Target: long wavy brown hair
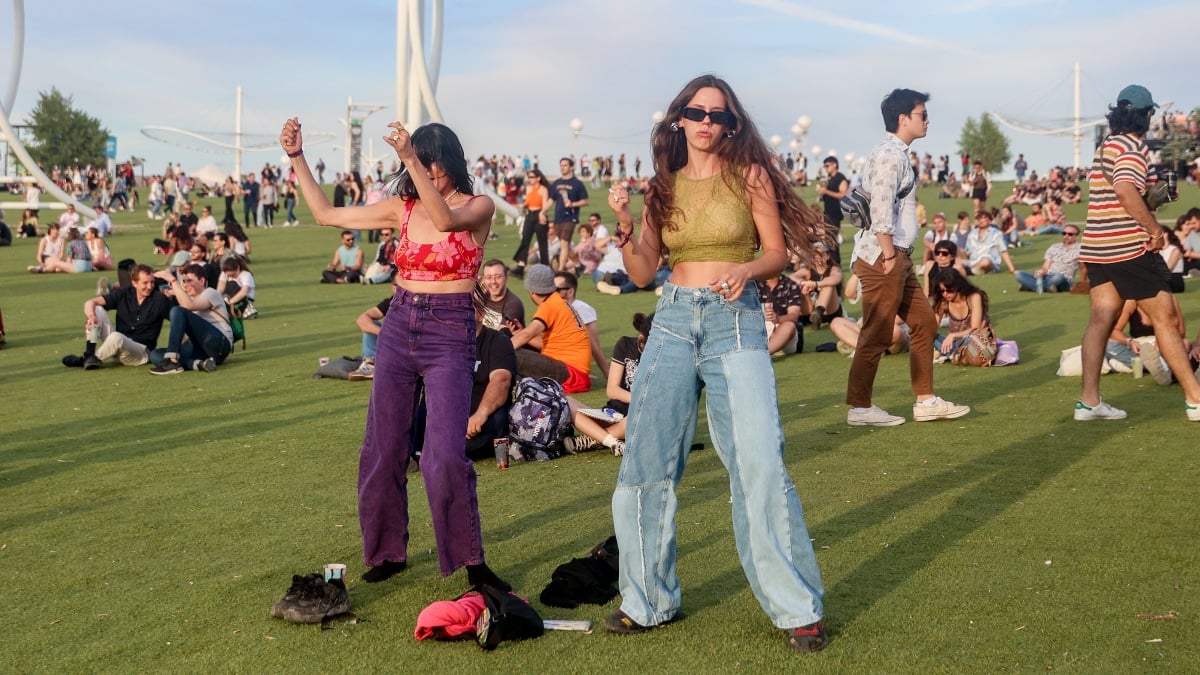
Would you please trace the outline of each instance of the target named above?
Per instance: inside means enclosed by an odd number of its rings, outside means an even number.
[[[812,260],[812,243],[823,240],[829,247],[838,245],[827,232],[823,213],[805,204],[793,190],[752,120],[727,82],[711,73],[694,78],[677,94],[668,107],[663,120],[654,127],[651,138],[654,173],[645,196],[645,204],[652,227],[675,230],[677,218],[683,213],[674,203],[673,175],[689,162],[687,144],[683,131],[671,126],[682,118],[682,111],[700,89],[715,88],[724,95],[728,111],[734,115],[737,125],[718,138],[713,150],[732,170],[724,171],[724,179],[735,194],[746,194],[743,171],[755,165],[762,166],[774,189],[780,212],[785,243],[789,253],[804,261]]]

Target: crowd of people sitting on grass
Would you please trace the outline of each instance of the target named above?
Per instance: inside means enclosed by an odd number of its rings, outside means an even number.
[[[229,355],[220,340],[233,341],[221,321],[256,317],[254,277],[250,267],[251,243],[232,206],[251,199],[249,187],[232,182],[224,220],[219,225],[211,206],[184,200],[150,197],[151,212],[162,214],[161,237],[154,240],[159,269],[128,263],[120,275],[128,279],[114,288],[104,279],[85,307],[89,336],[83,355],[64,357],[63,364],[93,369],[111,358],[127,365],[155,364],[155,371],[213,370]],[[560,208],[558,182],[575,178],[573,166],[563,165],[563,177],[550,182],[537,168],[528,169],[516,186],[528,213],[525,236],[511,267],[499,259],[488,260],[481,272],[481,292],[492,326],[513,348],[517,364],[512,373],[559,379],[570,394],[593,390],[592,365],[596,365],[609,399],[606,407],[621,413],[622,396],[628,398],[627,374],[636,369],[635,346],[645,333],[621,338],[610,358],[599,341],[597,311],[576,296],[580,279],[590,278],[595,291],[613,295],[660,289],[670,274],[665,255],[653,282],[641,288],[629,279],[616,236],[597,211],[569,230],[551,224]],[[992,332],[986,293],[970,282],[970,277],[1006,271],[1014,276],[1018,290],[1034,293],[1069,293],[1086,275],[1078,262],[1080,226],[1065,222],[1060,204],[1078,201],[1078,171],[1055,167],[1041,180],[1035,171],[999,206],[957,213],[954,223],[942,212],[932,214],[923,240],[922,285],[945,329],[931,358],[947,361],[971,332]],[[812,260],[795,260],[784,275],[758,285],[772,355],[779,357],[805,351],[806,330],[810,351],[853,352],[859,323],[846,315],[845,302],[856,302],[858,279],[844,276],[837,251],[818,243]],[[44,228],[30,271],[75,273],[116,267],[105,238],[112,226],[105,207],[96,207],[105,222],[84,228],[72,206]],[[368,234],[369,248],[357,231],[339,231],[340,244],[320,277],[323,283],[392,284],[396,271],[394,257],[406,240],[389,227]],[[1185,277],[1200,275],[1200,207],[1180,215],[1160,255],[1175,292],[1183,292]],[[585,405],[571,398],[579,439],[567,442],[567,450],[604,446],[619,452],[623,426],[578,413]],[[358,172],[335,175],[334,201],[349,205],[379,198],[387,176],[379,166],[364,182]],[[386,314],[387,300],[364,311],[357,321],[363,335],[362,361],[347,379],[370,380],[373,376],[373,340]],[[1029,243],[1028,236],[1061,235],[1062,239],[1048,246],[1038,269],[1017,270],[1009,250]],[[176,308],[207,322],[208,332],[179,314],[182,333],[164,349],[157,349],[161,323]],[[261,203],[264,186],[284,194],[291,224],[295,190],[268,165],[261,173],[258,194]],[[925,180],[942,182],[944,196],[953,196],[955,173],[927,157],[918,165]],[[508,286],[510,272],[522,277],[537,314],[527,323],[525,303]],[[478,160],[475,171],[509,173],[523,165],[518,159]],[[987,199],[991,181],[969,168],[966,195]],[[38,211],[24,211],[15,236],[38,233]],[[148,325],[136,325],[126,313],[155,297]],[[907,327],[897,319],[892,354],[907,350]],[[270,204],[259,222],[256,202],[240,215],[269,227],[272,220]],[[1112,342],[1118,363],[1143,343]],[[181,185],[168,174],[150,178],[150,184]],[[118,309],[116,322],[102,320],[104,309]],[[830,329],[829,340],[813,339],[824,326]],[[647,327],[652,319],[638,315],[634,326]],[[591,167],[578,178],[592,178]]]

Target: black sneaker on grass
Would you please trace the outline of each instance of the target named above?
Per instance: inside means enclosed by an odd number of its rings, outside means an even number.
[[[93,355],[84,356],[82,367],[86,370],[92,370],[102,368],[102,363],[100,359]]]
[[[308,592],[308,588],[318,580],[323,581],[323,576],[315,573],[306,575],[294,575],[292,583],[285,596],[274,604],[271,611],[272,616],[283,618],[285,610],[299,601],[302,596]]]
[[[818,652],[827,646],[829,642],[821,621],[817,622],[806,626],[793,629],[787,632],[787,642],[790,647],[800,652]]]
[[[71,354],[67,354],[62,359],[62,364],[67,367],[82,367],[84,364],[84,359],[82,356]]]
[[[311,574],[304,577],[294,576],[292,585],[285,597],[276,603],[272,610],[272,614],[292,623],[319,623],[328,618],[340,615],[350,611],[351,605],[343,580],[335,579],[326,582],[321,574]]]
[[[217,365],[214,358],[210,357],[201,361],[196,364],[196,369],[200,371],[211,373],[217,371]]]
[[[167,359],[150,369],[150,373],[154,375],[169,375],[181,373],[185,370],[177,359]]]

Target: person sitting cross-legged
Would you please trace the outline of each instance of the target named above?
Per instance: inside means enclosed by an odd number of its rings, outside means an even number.
[[[214,372],[232,351],[233,335],[229,316],[224,299],[218,291],[207,286],[201,267],[189,264],[182,267],[178,276],[166,271],[155,272],[155,276],[171,284],[165,292],[179,303],[169,314],[170,328],[167,348],[154,350],[150,358],[158,364],[150,372],[156,375],[168,375],[190,370]]]
[[[63,357],[62,365],[90,370],[101,368],[102,362],[115,357],[124,366],[140,366],[149,362],[151,350],[155,348],[164,320],[168,318],[174,302],[156,288],[153,269],[146,265],[137,265],[132,270],[129,283],[99,294],[84,303],[84,312],[87,322],[88,337],[83,356],[70,354]],[[115,329],[106,312],[111,309],[116,311]]]
[[[559,291],[553,270],[548,265],[536,264],[527,268],[524,284],[537,309],[529,324],[512,336],[512,345],[517,349],[518,371],[522,376],[549,377],[559,382],[568,394],[588,391],[591,385],[590,366],[592,356],[590,339],[583,321]],[[535,350],[527,347],[540,347],[540,352]]]
[[[623,455],[626,424],[633,380],[653,322],[653,316],[636,313],[633,317],[633,325],[637,332],[637,337],[628,336],[619,338],[614,348],[608,374],[606,392],[608,399],[604,407],[620,415],[620,419],[610,422],[596,419],[581,411],[587,407],[573,397],[568,397],[574,427],[582,435],[565,439],[564,444],[568,452],[574,453],[602,446],[612,451],[614,455]]]

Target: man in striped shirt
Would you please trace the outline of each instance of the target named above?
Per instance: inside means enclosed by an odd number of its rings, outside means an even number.
[[[1082,340],[1082,391],[1074,412],[1075,420],[1124,419],[1127,413],[1100,400],[1099,379],[1106,342],[1120,314],[1125,300],[1133,300],[1149,317],[1154,328],[1158,354],[1144,348],[1143,359],[1162,356],[1185,392],[1185,411],[1189,421],[1200,421],[1200,384],[1191,370],[1182,339],[1177,330],[1178,318],[1169,290],[1167,275],[1155,265],[1165,241],[1164,231],[1143,199],[1149,185],[1156,181],[1157,175],[1150,176],[1149,151],[1144,141],[1156,105],[1146,87],[1131,84],[1122,90],[1107,116],[1110,133],[1097,149],[1089,177],[1090,187],[1087,222],[1078,259],[1086,264],[1090,286],[1090,318]]]

